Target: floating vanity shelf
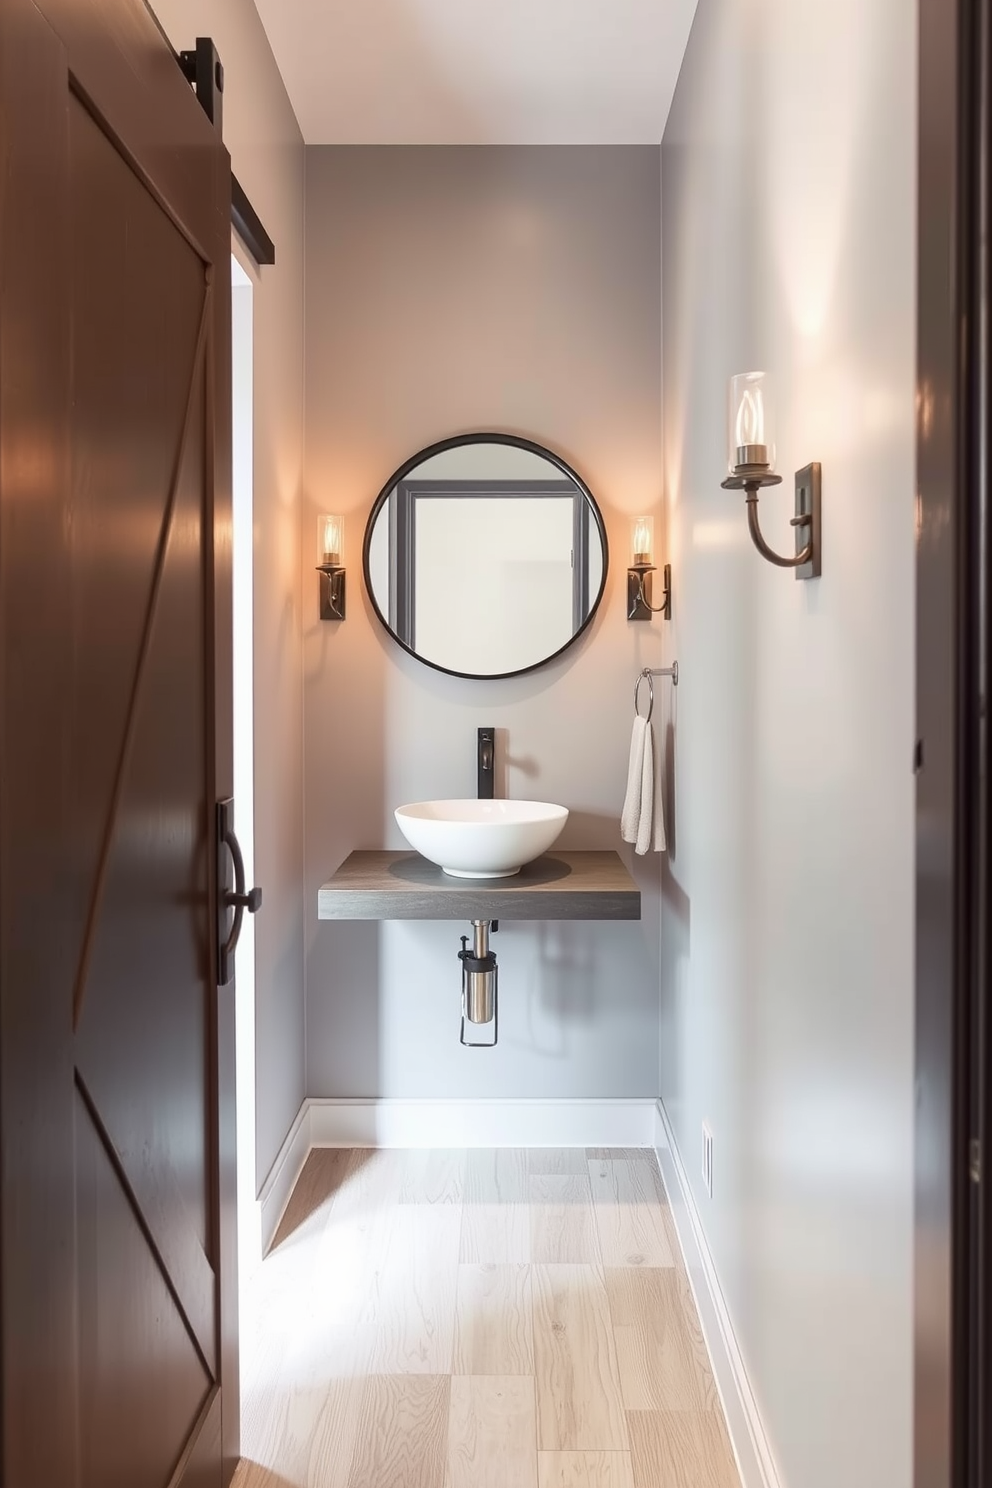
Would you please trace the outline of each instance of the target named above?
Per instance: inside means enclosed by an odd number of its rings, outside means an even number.
[[[327,920],[460,919],[551,920],[639,920],[642,896],[616,851],[552,852],[524,866],[518,875],[506,879],[462,880],[445,875],[441,869],[412,851],[355,851],[318,893],[318,918]]]

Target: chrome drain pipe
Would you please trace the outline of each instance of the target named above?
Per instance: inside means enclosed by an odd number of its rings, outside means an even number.
[[[496,956],[490,946],[490,932],[498,928],[498,921],[473,920],[473,947],[468,949],[468,936],[461,936],[462,949],[457,955],[462,964],[462,1008],[460,1041],[463,1046],[473,1048],[494,1048],[498,1041],[498,972]],[[480,1028],[492,1024],[492,1038],[485,1040],[466,1038],[466,1026]]]

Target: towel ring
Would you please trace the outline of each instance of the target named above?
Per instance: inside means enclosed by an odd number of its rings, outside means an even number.
[[[642,682],[647,681],[649,690],[649,703],[645,721],[650,722],[652,717],[655,699],[653,677],[650,669],[644,669],[637,677],[634,690],[634,708],[635,716],[639,716],[639,690]]]
[[[678,662],[674,661],[671,667],[654,669],[645,667],[639,674],[635,682],[634,693],[634,708],[635,716],[639,716],[639,691],[641,683],[646,680],[649,687],[649,703],[645,721],[650,722],[652,718],[655,698],[653,678],[657,676],[671,677],[674,687],[679,685],[679,669]]]

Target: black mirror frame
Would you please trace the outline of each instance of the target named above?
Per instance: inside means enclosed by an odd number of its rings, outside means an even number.
[[[493,432],[478,432],[450,437],[426,447],[414,455],[392,474],[377,496],[366,523],[362,556],[365,589],[377,618],[389,636],[399,647],[424,665],[448,675],[474,681],[495,681],[529,674],[555,661],[576,643],[593,621],[604,596],[609,570],[609,547],[606,529],[601,509],[585,482],[562,458],[546,447],[518,436]],[[377,517],[397,484],[428,459],[452,449],[479,443],[496,443],[522,449],[545,459],[558,468],[587,500],[602,543],[603,565],[600,586],[583,623],[565,644],[552,654],[526,667],[509,672],[480,674],[462,672],[445,667],[422,656],[396,635],[377,602],[371,582],[370,559],[372,536]]]

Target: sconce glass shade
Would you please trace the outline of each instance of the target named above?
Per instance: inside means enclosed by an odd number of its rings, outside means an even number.
[[[729,386],[728,470],[731,475],[738,474],[742,469],[758,467],[771,472],[775,467],[774,416],[770,379],[764,372],[749,372],[732,376]]]
[[[634,519],[631,530],[631,565],[637,567],[650,567],[653,563],[654,518],[650,516],[639,516]]]
[[[343,548],[343,519],[340,515],[321,514],[318,518],[318,564],[323,565],[339,566],[341,562],[341,555]]]

